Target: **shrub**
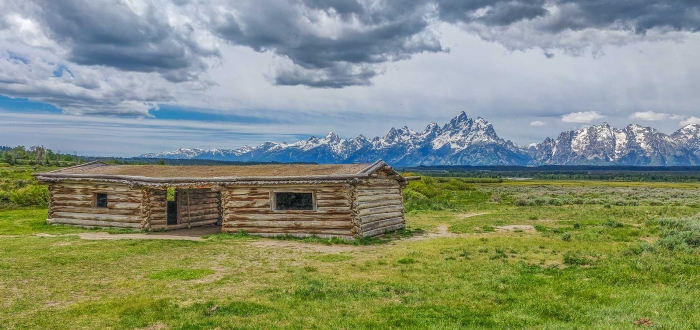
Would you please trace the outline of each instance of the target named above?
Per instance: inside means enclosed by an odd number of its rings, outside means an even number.
[[[611,218],[609,219],[603,223],[604,226],[609,227],[616,228],[620,228],[624,227],[624,224],[622,222],[618,221],[613,218]]]
[[[656,222],[663,228],[662,237],[657,243],[660,246],[669,250],[675,250],[686,251],[700,247],[700,216],[696,216],[692,217],[674,218],[661,219]]]
[[[571,233],[570,232],[567,232],[563,233],[561,237],[562,239],[562,240],[566,241],[570,241],[572,237]]]
[[[526,199],[522,198],[517,198],[519,199],[514,200],[513,204],[516,206],[526,206],[528,205],[528,201]]]
[[[577,223],[574,223],[573,228],[575,229],[579,229],[581,228],[581,224],[580,226],[579,222],[575,222]]]
[[[587,265],[591,265],[592,263],[592,259],[588,256],[583,255],[582,253],[577,251],[573,252],[574,251],[569,251],[564,254],[563,259],[563,263],[567,265],[576,266]]]
[[[31,185],[10,192],[9,197],[10,202],[20,206],[38,206],[43,207],[47,206],[48,200],[48,190],[45,186]]]

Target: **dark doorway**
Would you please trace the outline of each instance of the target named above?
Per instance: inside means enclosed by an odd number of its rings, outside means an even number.
[[[178,224],[178,213],[177,192],[172,188],[168,188],[167,209],[167,225],[174,225]]]

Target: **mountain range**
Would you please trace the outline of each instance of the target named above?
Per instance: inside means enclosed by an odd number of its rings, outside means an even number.
[[[314,137],[293,143],[283,143],[267,142],[255,147],[246,146],[236,149],[211,149],[183,148],[172,151],[140,155],[146,158],[203,159],[235,161],[342,163],[372,162],[380,158],[396,166],[445,165],[620,165],[657,166],[700,165],[700,125],[694,124],[688,125],[669,135],[650,127],[631,125],[621,129],[612,127],[606,123],[561,133],[556,139],[546,138],[542,143],[525,146],[520,146],[499,137],[490,123],[481,117],[471,119],[463,112],[441,127],[435,123],[431,123],[422,131],[414,131],[405,126],[399,129],[393,128],[384,136],[370,139],[361,135],[355,138],[343,139],[331,132],[322,138]]]

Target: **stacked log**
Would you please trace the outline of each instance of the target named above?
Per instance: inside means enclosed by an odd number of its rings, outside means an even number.
[[[360,230],[361,236],[370,237],[377,236],[385,233],[403,228],[405,226],[403,200],[402,199],[401,188],[398,182],[389,178],[381,177],[373,177],[358,184],[357,189],[357,216],[360,220]]]
[[[52,184],[50,190],[50,203],[48,223],[53,224],[67,224],[88,227],[105,227],[141,229],[143,225],[142,220],[142,193],[140,189],[133,189],[125,184],[78,182],[65,181],[58,183]],[[95,193],[102,193],[107,194],[108,203],[106,208],[95,208]]]
[[[311,185],[239,186],[229,186],[227,193],[222,194],[222,203],[224,211],[222,230],[228,232],[237,232],[241,231],[262,236],[278,236],[288,234],[301,237],[312,235],[316,235],[320,237],[332,237],[353,238],[353,228],[350,191],[345,184],[325,185]],[[294,192],[313,193],[316,203],[316,210],[289,210],[279,211],[273,210],[271,203],[271,195],[276,192]]]

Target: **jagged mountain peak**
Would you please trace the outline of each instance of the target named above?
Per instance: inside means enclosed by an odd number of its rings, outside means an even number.
[[[369,139],[362,135],[346,140],[331,131],[322,138],[314,137],[292,143],[267,142],[255,147],[245,146],[234,150],[216,149],[181,148],[174,151],[143,155],[144,157],[217,159],[222,160],[336,163],[371,162],[380,158],[398,166],[431,165],[541,165],[546,164],[617,165],[700,165],[700,124],[686,125],[669,136],[653,128],[632,124],[620,129],[611,126],[607,122],[560,133],[556,138],[547,137],[542,143],[520,146],[500,138],[490,122],[480,117],[470,118],[465,112],[461,112],[441,128],[437,123],[429,123],[422,132],[416,132],[405,126],[398,128],[393,127],[384,135]]]

